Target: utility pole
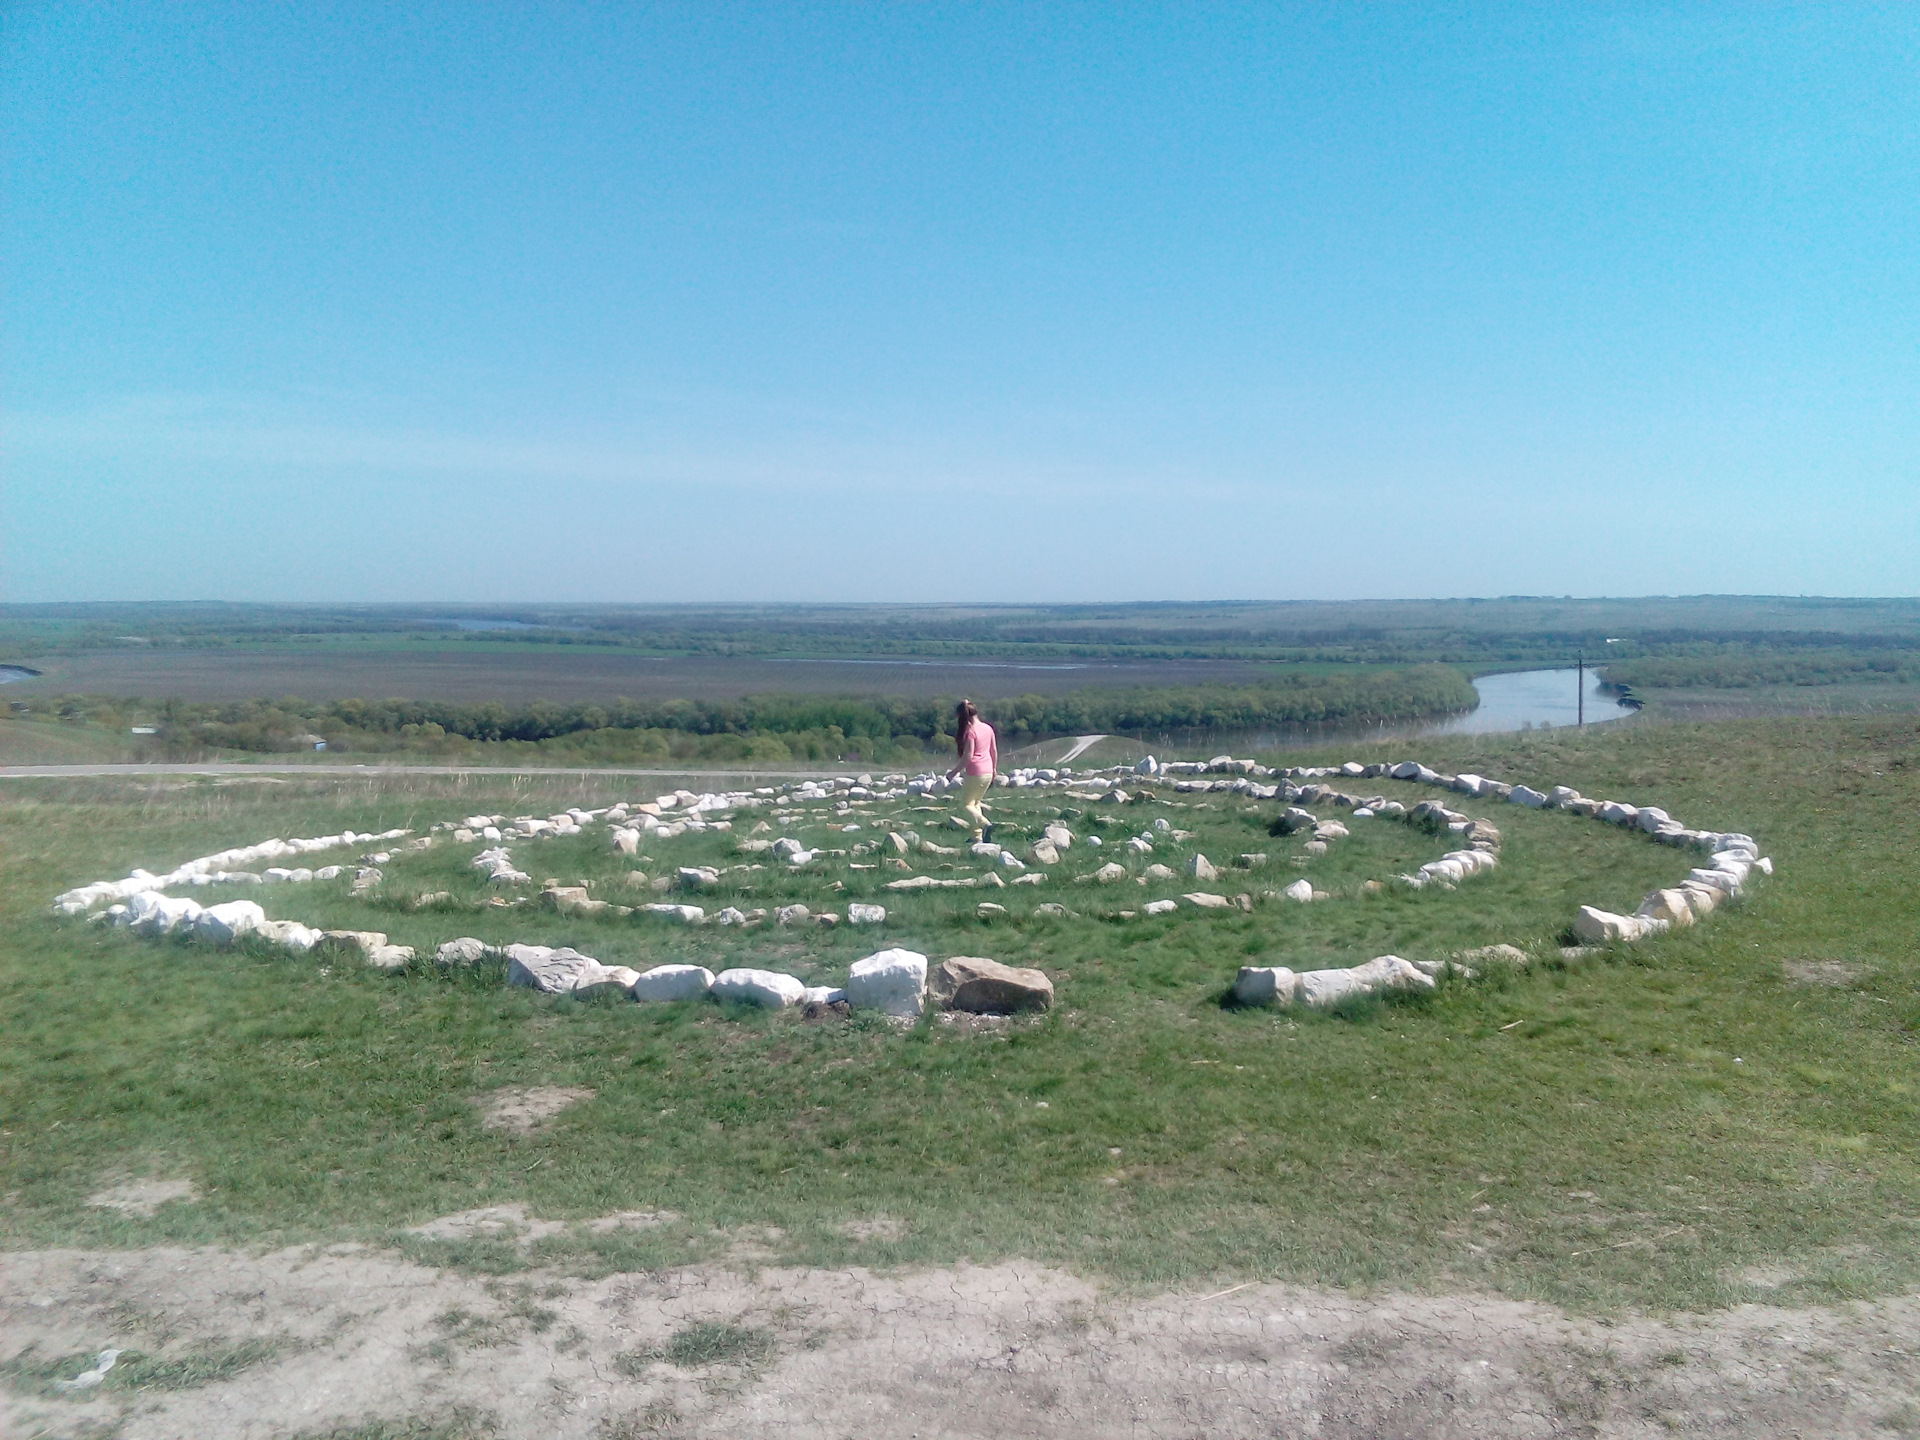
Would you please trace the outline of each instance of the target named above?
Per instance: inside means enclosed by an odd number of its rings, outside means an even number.
[[[1584,649],[1577,651],[1577,727],[1583,728],[1584,724]]]

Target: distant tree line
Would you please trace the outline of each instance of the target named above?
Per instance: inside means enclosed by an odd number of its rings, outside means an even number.
[[[1872,649],[1779,649],[1769,646],[1720,647],[1692,654],[1645,657],[1607,664],[1604,677],[1611,686],[1633,690],[1662,689],[1740,689],[1781,686],[1820,686],[1863,683],[1902,684],[1920,683],[1920,649],[1887,647]]]
[[[403,700],[147,702],[68,696],[43,704],[64,719],[110,724],[150,723],[173,747],[285,752],[310,734],[338,750],[415,749],[446,752],[473,745],[526,746],[604,756],[757,760],[824,759],[849,754],[896,759],[950,746],[952,699],[770,695],[735,699],[506,704]],[[1257,685],[1088,690],[1053,696],[1029,695],[981,702],[982,713],[1012,742],[1059,734],[1242,730],[1292,725],[1384,723],[1470,709],[1478,698],[1463,672],[1442,664],[1400,668],[1356,667],[1325,673],[1290,673]]]

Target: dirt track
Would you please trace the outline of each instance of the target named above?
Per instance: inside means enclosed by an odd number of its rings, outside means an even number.
[[[1742,1309],[1706,1317],[1573,1320],[1547,1307],[1472,1295],[1362,1299],[1260,1284],[1213,1296],[1116,1300],[1063,1273],[1019,1264],[907,1274],[695,1268],[576,1281],[531,1273],[503,1281],[432,1272],[385,1252],[345,1246],[253,1256],[218,1250],[61,1251],[0,1255],[0,1360],[126,1348],[167,1355],[267,1338],[280,1353],[229,1378],[184,1389],[0,1398],[0,1432],[12,1437],[96,1435],[117,1420],[124,1440],[284,1437],[364,1422],[465,1413],[516,1439],[632,1440],[642,1436],[892,1440],[1022,1437],[1419,1437],[1886,1436],[1920,1434],[1920,1297],[1828,1310]],[[726,1322],[771,1342],[759,1360],[682,1366],[650,1356],[698,1322]]]

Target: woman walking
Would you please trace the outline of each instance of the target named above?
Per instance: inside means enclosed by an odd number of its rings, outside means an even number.
[[[997,736],[989,723],[979,718],[977,709],[969,699],[963,699],[956,708],[956,738],[957,764],[947,772],[948,782],[964,773],[960,810],[965,819],[955,821],[970,827],[974,841],[990,840],[992,829],[981,803],[996,774],[998,761]]]

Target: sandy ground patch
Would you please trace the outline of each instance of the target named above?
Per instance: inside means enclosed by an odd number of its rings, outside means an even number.
[[[502,1130],[519,1135],[528,1135],[536,1132],[555,1116],[575,1104],[591,1100],[597,1092],[589,1088],[539,1086],[505,1089],[470,1098],[471,1103],[482,1108],[482,1128]]]
[[[1920,1297],[1804,1312],[1756,1305],[1707,1316],[1584,1321],[1543,1306],[1478,1295],[1355,1297],[1255,1284],[1218,1294],[1118,1300],[1061,1271],[1019,1263],[902,1274],[764,1269],[751,1276],[711,1265],[586,1280],[531,1273],[498,1280],[434,1271],[388,1253],[345,1244],[250,1255],[215,1249],[23,1252],[0,1256],[0,1364],[119,1349],[160,1356],[251,1345],[246,1363],[210,1383],[131,1393],[107,1381],[81,1398],[10,1388],[0,1400],[0,1434],[72,1437],[114,1431],[127,1440],[288,1437],[378,1420],[469,1414],[503,1437],[602,1440],[617,1436],[966,1440],[1006,1437],[1414,1437],[1893,1436],[1920,1430]]]
[[[198,1193],[191,1180],[181,1179],[164,1180],[144,1179],[107,1187],[87,1197],[86,1204],[93,1207],[113,1209],[132,1216],[152,1217],[162,1205],[174,1202],[192,1202],[198,1198]]]
[[[1862,963],[1837,960],[1785,960],[1782,967],[1789,981],[1796,984],[1842,988],[1852,985],[1868,973],[1869,967]]]

